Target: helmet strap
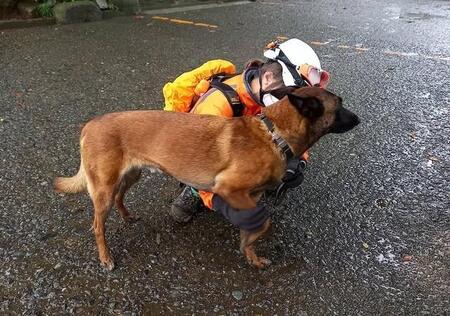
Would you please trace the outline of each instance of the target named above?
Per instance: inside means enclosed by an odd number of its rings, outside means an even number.
[[[283,52],[281,50],[276,58],[279,62],[283,63],[292,76],[294,80],[295,85],[300,87],[305,86],[307,85],[305,81],[303,79],[300,74],[297,70],[297,68],[288,58]]]
[[[263,75],[260,67],[259,70],[258,77],[260,87],[259,94],[259,98],[260,104],[264,104],[263,101],[264,94],[268,93],[267,92],[263,90],[262,85],[262,75]]]

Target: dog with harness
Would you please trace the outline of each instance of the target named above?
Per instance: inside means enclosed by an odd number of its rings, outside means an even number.
[[[192,201],[199,203],[199,195],[206,206],[221,213],[240,228],[240,248],[249,264],[261,269],[269,264],[271,260],[257,256],[253,243],[270,228],[270,219],[264,206],[257,203],[267,189],[276,189],[280,196],[286,188],[300,184],[303,178],[301,169],[305,167],[307,150],[324,135],[331,133],[343,133],[352,129],[360,122],[358,116],[342,106],[342,99],[321,87],[326,86],[327,76],[318,68],[306,67],[302,64],[294,70],[290,69],[296,63],[287,46],[275,45],[267,51],[273,51],[268,69],[277,69],[286,84],[276,85],[274,71],[265,71],[261,63],[251,63],[243,74],[212,80],[194,102],[190,93],[185,94],[188,111],[177,111],[173,107],[167,111],[130,111],[106,114],[89,121],[83,128],[80,138],[80,168],[76,175],[68,178],[60,177],[55,179],[54,186],[58,192],[74,193],[87,191],[94,205],[93,227],[101,264],[109,270],[114,269],[114,261],[105,238],[105,221],[114,204],[123,219],[127,221],[134,219],[123,203],[125,193],[139,179],[142,168],[147,167],[167,173],[186,185],[181,195],[176,199],[171,208],[172,216],[193,216],[187,211]],[[216,97],[215,107],[203,101]],[[233,73],[234,69],[226,65],[226,72]],[[284,61],[277,63],[277,56],[281,56]],[[174,89],[171,93],[180,93],[181,89]],[[219,104],[228,104],[223,109]],[[191,103],[195,104],[193,108],[188,108]]]
[[[328,91],[317,87],[303,87],[296,89],[270,107],[263,108],[262,113],[273,126],[272,132],[260,118],[247,116],[232,118],[153,110],[110,113],[91,120],[83,128],[80,139],[80,149],[81,159],[79,171],[75,176],[67,178],[56,178],[54,184],[56,191],[71,193],[87,191],[93,202],[94,208],[93,226],[101,263],[109,270],[114,269],[114,262],[105,238],[105,221],[114,203],[123,219],[128,220],[132,217],[122,203],[126,192],[139,178],[141,168],[148,167],[160,170],[196,189],[214,193],[230,207],[244,214],[247,210],[255,208],[261,196],[266,189],[282,182],[286,167],[286,157],[274,140],[274,134],[283,139],[295,156],[299,156],[327,133],[343,133],[352,129],[359,123],[358,116],[342,106],[342,99]],[[270,219],[266,217],[261,228],[256,231],[241,229],[241,250],[249,263],[260,269],[270,263],[268,259],[257,256],[253,243],[270,228]],[[198,150],[205,147],[209,150]]]

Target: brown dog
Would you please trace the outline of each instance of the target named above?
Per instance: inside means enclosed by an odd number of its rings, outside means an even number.
[[[205,115],[158,111],[129,111],[103,115],[88,122],[82,130],[80,140],[81,163],[78,173],[70,178],[55,178],[56,191],[74,193],[87,190],[94,204],[95,212],[93,226],[101,263],[108,269],[113,269],[114,263],[105,241],[105,221],[114,201],[121,216],[126,220],[133,219],[123,204],[124,194],[139,177],[141,168],[146,166],[160,170],[193,187],[217,193],[234,208],[245,210],[254,207],[266,188],[281,181],[284,174],[286,163],[265,124],[258,117],[227,118]],[[358,117],[342,106],[342,99],[321,88],[307,87],[298,89],[270,107],[263,108],[263,114],[274,123],[275,132],[285,140],[294,154],[299,156],[314,144],[319,138],[328,133],[340,133],[348,131],[359,123]],[[260,268],[268,264],[269,260],[257,256],[252,244],[271,226],[268,219],[260,232],[241,231],[241,249],[250,264]]]

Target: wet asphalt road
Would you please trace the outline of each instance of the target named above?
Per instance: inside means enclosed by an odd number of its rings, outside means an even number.
[[[96,23],[2,31],[0,35],[0,162],[0,314],[7,314],[202,314],[253,315],[448,315],[450,311],[450,206],[449,198],[450,159],[450,78],[450,3],[445,1],[396,1],[386,3],[342,1],[303,1],[261,2],[231,7],[172,14],[167,16],[216,25],[215,29],[157,21],[146,15],[143,19],[123,17]],[[53,176],[75,174],[79,164],[78,141],[79,125],[98,114],[129,109],[162,108],[162,85],[182,72],[192,68],[211,58],[227,58],[242,66],[250,58],[261,56],[263,44],[276,36],[298,37],[314,44],[323,66],[332,73],[331,90],[342,96],[346,105],[359,114],[363,122],[351,134],[326,136],[312,151],[312,158],[303,186],[291,193],[281,207],[271,208],[274,224],[271,236],[259,245],[258,252],[272,259],[273,265],[265,271],[257,271],[247,266],[238,251],[238,231],[215,213],[200,213],[189,226],[173,224],[166,212],[178,189],[176,181],[165,176],[147,173],[128,195],[127,204],[142,220],[125,226],[114,211],[107,222],[107,237],[117,264],[116,270],[107,273],[99,266],[93,233],[89,230],[92,219],[92,206],[86,195],[65,196],[53,193],[51,186]]]

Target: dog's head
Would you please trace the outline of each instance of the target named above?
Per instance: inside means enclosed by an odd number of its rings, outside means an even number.
[[[303,137],[307,137],[309,145],[311,145],[324,135],[330,133],[343,133],[349,131],[360,123],[358,116],[349,110],[343,107],[341,98],[326,90],[316,87],[303,87],[301,88],[293,88],[289,91],[284,91],[285,98],[279,101],[284,102],[289,102],[290,106],[295,108],[296,117],[292,123],[297,124]]]

